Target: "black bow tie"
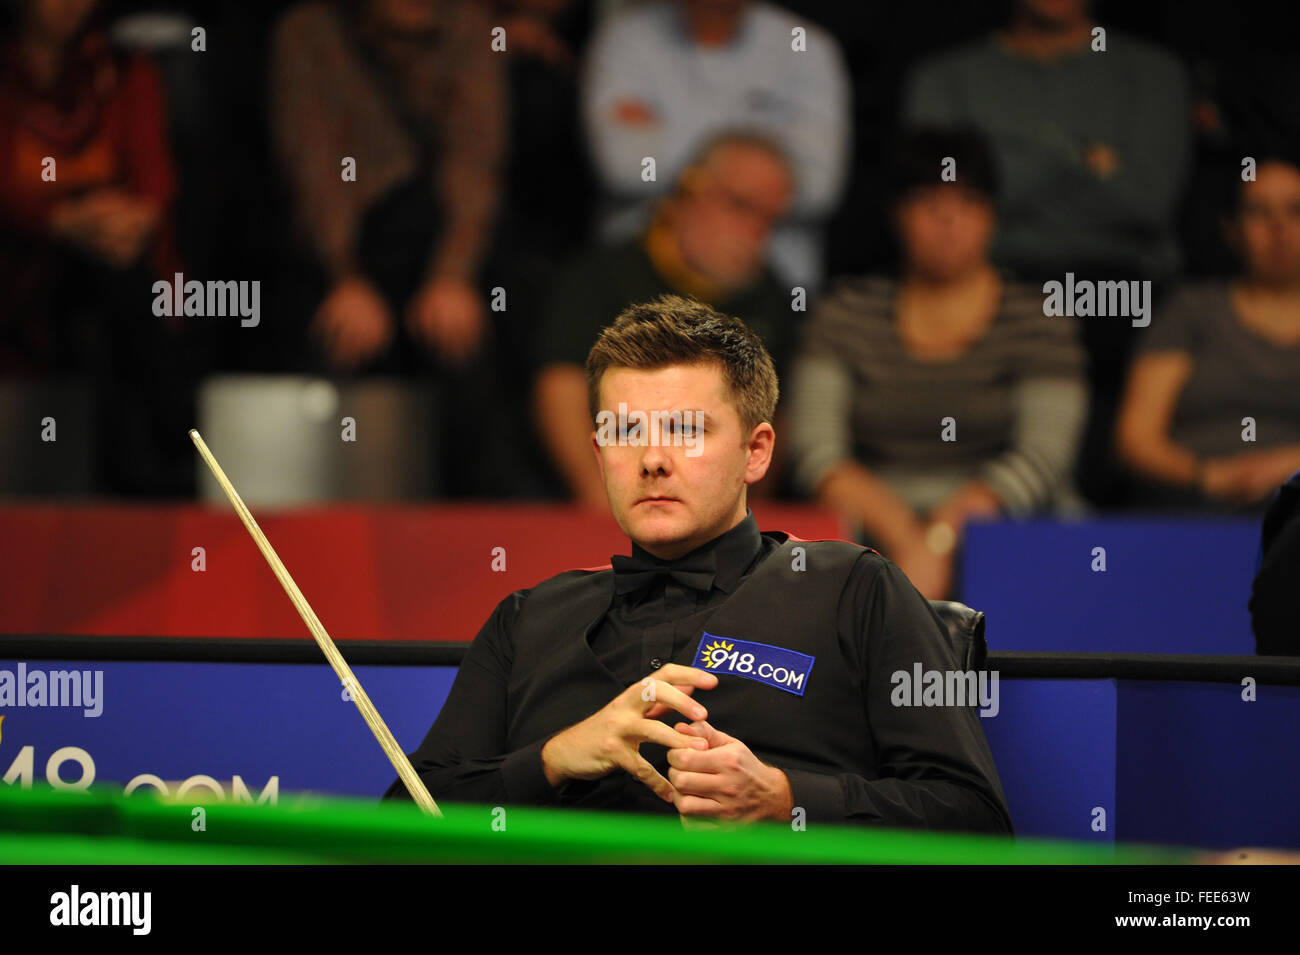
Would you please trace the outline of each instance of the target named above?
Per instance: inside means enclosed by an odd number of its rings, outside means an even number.
[[[707,593],[712,587],[716,573],[716,555],[712,550],[690,557],[680,562],[662,563],[636,556],[613,555],[610,559],[614,571],[616,593],[620,595],[634,593],[649,586],[661,575],[665,575],[684,585]]]

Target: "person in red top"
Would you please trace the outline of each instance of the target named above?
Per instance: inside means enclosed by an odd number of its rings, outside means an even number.
[[[119,280],[140,270],[150,273],[149,280],[180,270],[169,213],[176,187],[160,78],[148,60],[115,52],[96,23],[96,0],[25,0],[18,4],[16,27],[0,50],[0,216],[0,276],[8,305],[0,319],[0,372],[38,374],[75,369],[76,356],[68,354],[67,339],[80,333],[65,327],[72,312],[84,312],[84,299],[95,298],[94,312],[111,315],[150,299],[145,294],[112,301],[132,287]]]

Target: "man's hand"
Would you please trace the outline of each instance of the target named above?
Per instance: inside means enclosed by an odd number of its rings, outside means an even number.
[[[312,321],[311,334],[317,339],[332,365],[337,369],[349,370],[379,354],[389,347],[395,332],[394,323],[383,297],[366,279],[351,276],[338,282],[318,308]]]
[[[456,365],[464,364],[477,350],[485,329],[484,306],[478,291],[465,281],[459,279],[434,277],[419,290],[409,306],[406,319],[408,329],[412,336],[440,354],[450,363]]]
[[[717,685],[718,677],[697,668],[668,663],[650,677],[631,685],[595,714],[556,735],[546,743],[541,752],[543,767],[547,779],[554,788],[567,779],[593,780],[622,768],[668,802],[676,802],[678,794],[674,788],[638,751],[641,743],[653,743],[683,751],[708,749],[708,741],[698,735],[679,733],[655,717],[674,710],[691,720],[703,720],[707,710],[689,697],[695,688],[712,689]]]
[[[687,828],[699,819],[745,822],[763,819],[789,821],[793,808],[793,798],[788,779],[781,770],[764,764],[739,740],[714,728],[701,719],[692,724],[679,723],[673,729],[684,735],[693,735],[708,742],[709,748],[704,750],[682,747],[668,750],[669,780],[678,793],[674,802]]]

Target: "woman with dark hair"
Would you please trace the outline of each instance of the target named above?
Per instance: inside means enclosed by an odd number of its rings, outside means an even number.
[[[1224,223],[1225,233],[1242,264],[1236,278],[1191,284],[1173,296],[1151,322],[1131,372],[1116,429],[1117,452],[1138,478],[1137,504],[1226,511],[1261,509],[1268,496],[1300,466],[1300,162],[1281,153],[1257,158],[1255,180],[1241,182]]]
[[[996,176],[986,146],[974,132],[918,130],[899,143],[892,170],[892,223],[902,251],[899,275],[851,278],[838,282],[811,316],[792,378],[790,414],[797,483],[861,528],[862,536],[898,564],[926,597],[941,598],[951,592],[954,554],[968,520],[1002,514],[1021,516],[1076,503],[1070,479],[1087,397],[1076,330],[1067,320],[1045,317],[1039,290],[1014,282],[989,263],[988,250],[995,224]]]

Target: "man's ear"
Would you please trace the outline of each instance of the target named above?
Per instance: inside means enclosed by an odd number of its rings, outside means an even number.
[[[750,433],[746,446],[748,453],[745,480],[747,484],[755,483],[763,478],[771,465],[775,442],[775,430],[769,422],[760,422]]]

